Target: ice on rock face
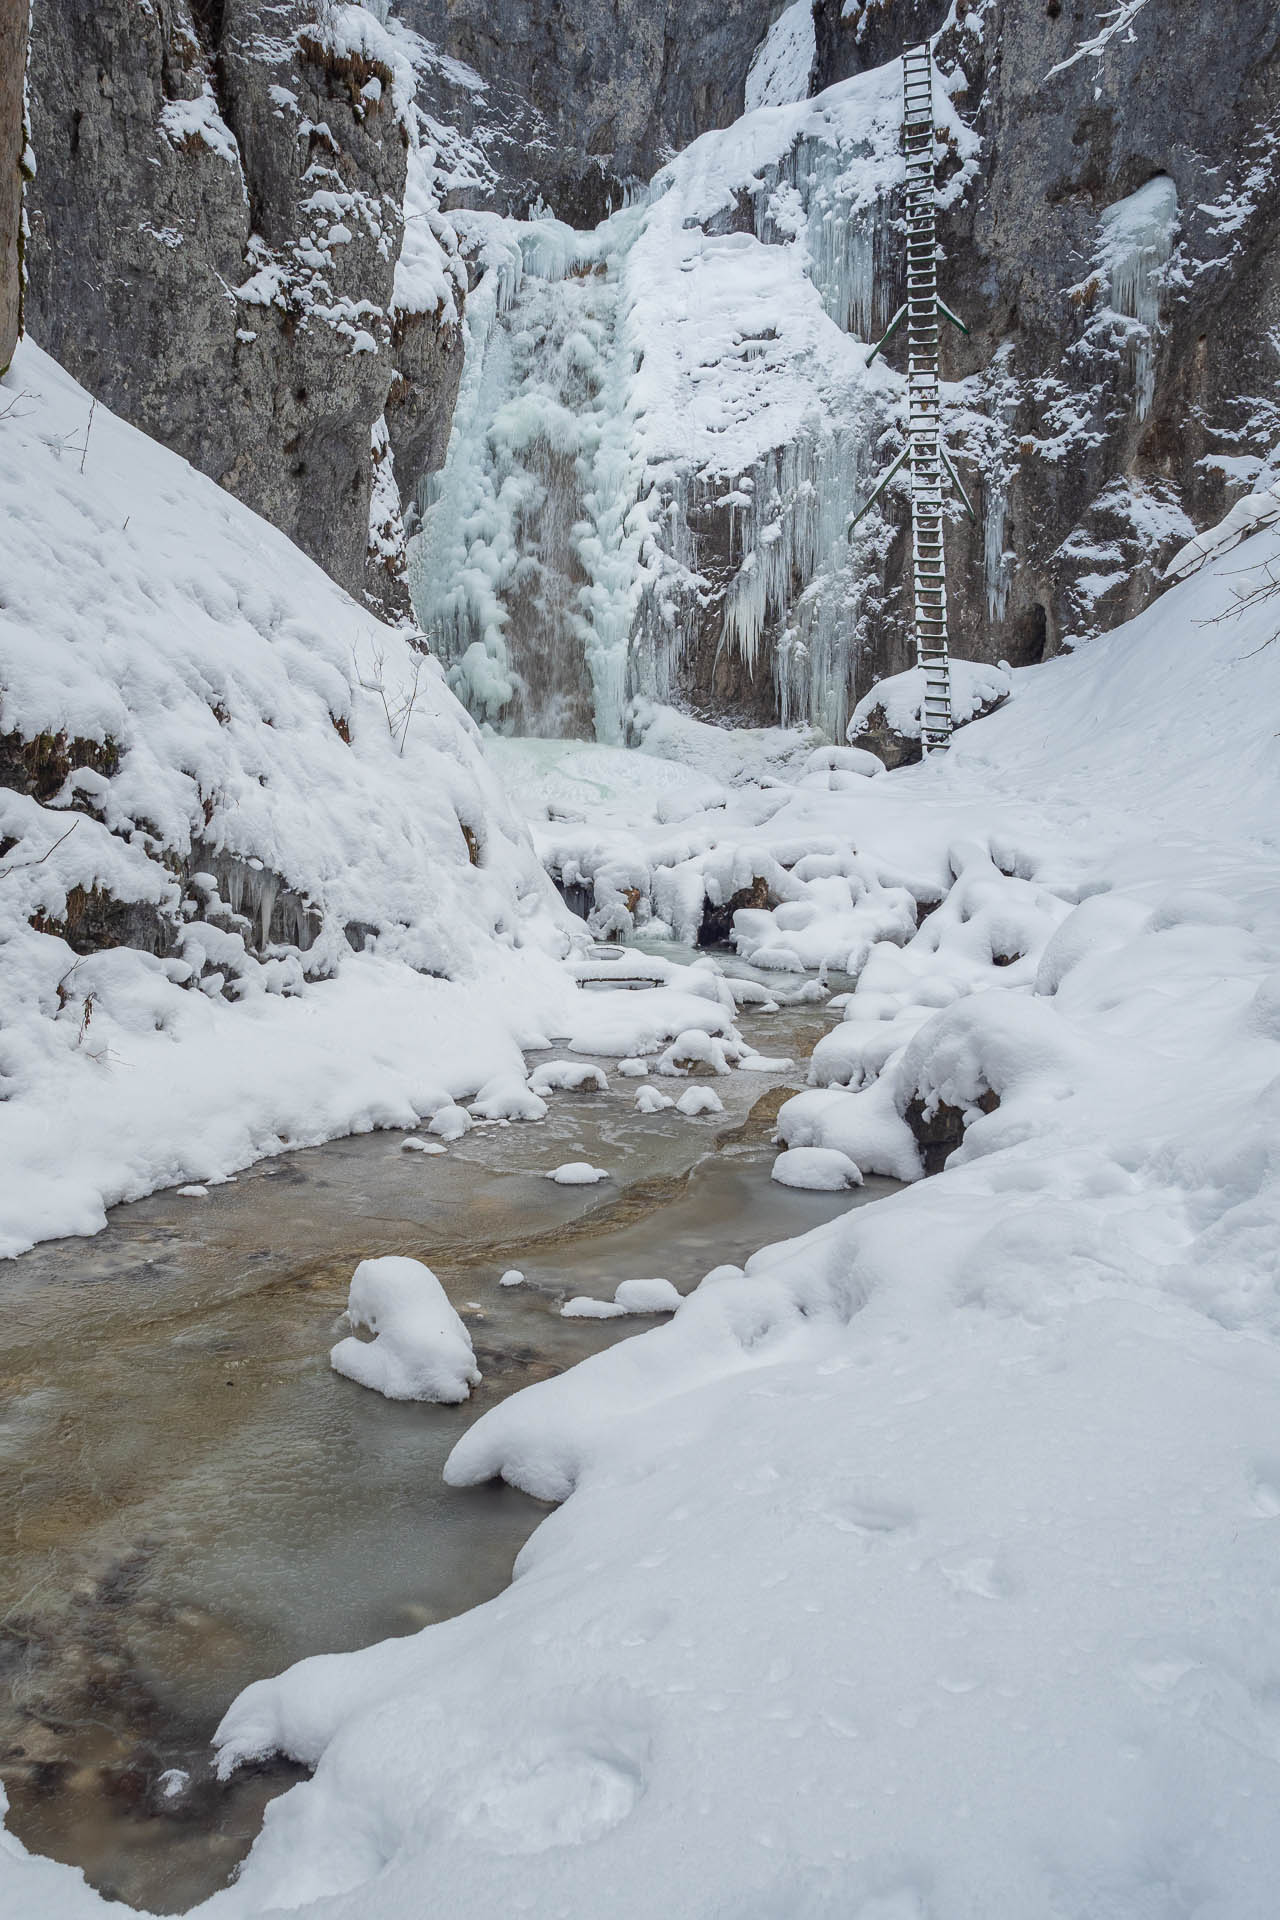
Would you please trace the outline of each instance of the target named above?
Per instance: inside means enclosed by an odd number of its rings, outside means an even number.
[[[1130,341],[1137,418],[1142,421],[1149,413],[1155,391],[1155,350],[1165,275],[1180,221],[1177,187],[1168,175],[1157,175],[1139,190],[1107,208],[1100,217],[1097,262],[1107,281],[1109,303],[1114,312],[1137,322]]]
[[[789,104],[807,98],[817,52],[811,0],[794,0],[771,26],[753,57],[745,82],[745,105],[748,113],[758,108]]]
[[[470,1335],[429,1266],[408,1257],[389,1256],[360,1262],[351,1281],[347,1314],[352,1327],[367,1330],[375,1337],[368,1342],[351,1335],[334,1346],[329,1357],[333,1370],[391,1399],[456,1403],[464,1401],[481,1376],[476,1364]]]
[[[900,79],[894,67],[859,75],[807,101],[814,24],[801,3],[776,22],[753,70],[761,106],[730,129],[705,135],[668,165],[638,200],[585,235],[554,221],[454,212],[481,272],[464,312],[465,366],[444,468],[419,487],[420,530],[408,543],[413,603],[458,695],[476,716],[501,730],[622,742],[633,699],[670,700],[693,625],[707,616],[706,529],[712,527],[732,570],[718,587],[723,645],[751,671],[766,652],[784,726],[808,720],[839,737],[853,661],[879,611],[882,526],[869,522],[849,544],[848,509],[868,483],[894,384],[883,368],[867,369],[864,346],[886,323],[892,196],[902,181]],[[962,165],[946,192],[962,192],[975,144],[943,95],[937,112]],[[724,214],[746,196],[752,231],[723,231]]]

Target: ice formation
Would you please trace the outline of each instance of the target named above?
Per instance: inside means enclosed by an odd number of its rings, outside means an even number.
[[[586,235],[544,218],[522,223],[478,213],[451,215],[481,274],[464,312],[465,370],[445,466],[420,484],[420,527],[410,543],[410,580],[419,617],[448,668],[450,684],[476,716],[501,730],[624,740],[635,699],[668,699],[696,606],[712,592],[722,601],[721,643],[752,672],[767,662],[784,724],[810,723],[839,738],[852,666],[878,595],[879,532],[873,520],[850,546],[847,525],[897,403],[900,381],[882,363],[867,372],[865,344],[884,322],[890,196],[901,179],[899,68],[896,63],[833,87],[820,100],[761,106],[724,132],[704,135],[660,173],[645,194]],[[947,192],[963,192],[974,141],[941,95],[942,127],[964,163]],[[705,525],[724,527],[726,551],[708,578]],[[740,195],[750,206],[751,232],[724,229]]]
[[[1129,332],[1129,351],[1134,387],[1134,408],[1138,421],[1147,418],[1155,392],[1155,357],[1166,268],[1172,255],[1180,217],[1175,182],[1167,175],[1157,175],[1139,190],[1107,208],[1100,217],[1097,261],[1106,278],[1109,306],[1117,314],[1134,322]]]

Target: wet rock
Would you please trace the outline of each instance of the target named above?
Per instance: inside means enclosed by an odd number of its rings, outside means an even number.
[[[967,1111],[941,1101],[927,1113],[924,1102],[918,1095],[909,1103],[904,1116],[919,1147],[926,1175],[940,1172],[952,1152],[961,1145],[967,1125],[975,1113],[990,1114],[1000,1106],[999,1096],[987,1089]]]
[[[748,909],[764,910],[770,906],[771,898],[766,880],[756,875],[749,885],[737,890],[721,905],[717,906],[708,900],[704,903],[703,915],[697,938],[698,947],[722,946],[730,942],[734,917],[738,911]]]

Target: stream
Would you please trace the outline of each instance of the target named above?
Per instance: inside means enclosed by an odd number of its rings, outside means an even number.
[[[216,1783],[208,1743],[221,1714],[244,1685],[311,1653],[348,1650],[440,1620],[490,1598],[509,1582],[514,1556],[547,1509],[504,1485],[448,1490],[440,1470],[457,1437],[497,1400],[655,1322],[560,1318],[559,1305],[579,1292],[609,1299],[619,1279],[663,1275],[687,1292],[711,1266],[808,1229],[892,1189],[879,1179],[850,1194],[794,1192],[769,1181],[777,1106],[804,1082],[808,1053],[835,1017],[821,1003],[739,1013],[739,1028],[761,1052],[792,1057],[791,1068],[716,1079],[725,1112],[696,1118],[634,1111],[636,1085],[603,1060],[611,1091],[555,1094],[542,1124],[480,1124],[442,1156],[403,1150],[401,1133],[359,1135],[261,1162],[200,1199],[170,1189],[116,1210],[98,1237],[47,1243],[7,1265],[0,1468],[4,1529],[0,1563],[0,1773],[11,1801],[10,1827],[29,1848],[81,1867],[102,1893],[155,1913],[183,1911],[224,1883],[251,1846],[268,1800],[304,1774],[279,1760]],[[329,1370],[352,1271],[360,1258],[395,1252],[427,1260],[470,1327],[484,1381],[461,1408],[389,1402]],[[562,1161],[586,1158],[612,1172],[599,1187],[560,1187],[542,1176]],[[502,1289],[498,1276],[517,1265],[527,1285]]]

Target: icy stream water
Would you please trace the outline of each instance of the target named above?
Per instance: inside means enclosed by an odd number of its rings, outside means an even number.
[[[543,1124],[478,1127],[444,1157],[404,1151],[399,1133],[355,1137],[263,1162],[201,1200],[167,1191],[117,1211],[97,1239],[45,1244],[6,1269],[10,1325],[0,1457],[4,1541],[0,1559],[0,1770],[13,1803],[11,1826],[29,1846],[83,1867],[95,1885],[151,1912],[181,1911],[222,1884],[253,1840],[266,1801],[300,1775],[281,1763],[218,1787],[209,1772],[209,1735],[241,1687],[309,1653],[349,1649],[450,1616],[500,1592],[543,1507],[506,1487],[447,1490],[440,1469],[457,1436],[491,1403],[652,1322],[563,1320],[557,1308],[577,1292],[609,1297],[620,1278],[664,1275],[685,1291],[712,1265],[805,1230],[890,1187],[874,1180],[854,1196],[789,1192],[770,1182],[772,1119],[832,1014],[807,1005],[740,1021],[759,1048],[796,1059],[792,1070],[716,1080],[726,1112],[694,1119],[634,1112],[635,1083],[612,1074],[610,1093],[556,1095]],[[485,1382],[462,1408],[393,1404],[333,1374],[327,1363],[356,1261],[383,1252],[427,1259],[470,1324]],[[562,1188],[540,1176],[568,1158],[589,1158],[615,1175],[602,1187]],[[498,1275],[518,1264],[529,1284],[503,1290]]]

